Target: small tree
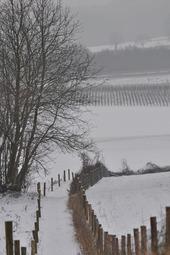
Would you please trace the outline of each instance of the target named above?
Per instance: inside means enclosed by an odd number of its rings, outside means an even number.
[[[43,152],[50,149],[52,143],[56,144],[61,150],[79,150],[88,147],[89,143],[85,139],[86,131],[83,126],[78,113],[77,96],[81,93],[83,80],[87,79],[90,71],[91,58],[85,49],[76,43],[75,36],[78,26],[70,14],[69,10],[62,7],[61,0],[55,3],[51,0],[7,0],[0,4],[1,11],[0,14],[0,92],[1,96],[0,107],[0,169],[1,183],[14,187],[20,190],[24,181],[34,162],[39,162],[41,165],[40,159]]]
[[[133,173],[133,172],[130,168],[128,164],[126,159],[122,159],[122,172],[124,175],[128,175]]]

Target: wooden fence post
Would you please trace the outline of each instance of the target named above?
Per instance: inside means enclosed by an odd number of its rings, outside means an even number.
[[[167,254],[169,252],[170,254],[170,207],[166,207],[166,244]]]
[[[86,217],[86,201],[87,199],[86,198],[85,191],[83,191],[82,196],[83,207],[85,215]]]
[[[37,199],[38,207],[39,217],[41,217],[41,210],[40,199]]]
[[[120,239],[116,238],[116,245],[115,254],[118,255],[120,254],[119,245],[119,240]]]
[[[113,235],[110,235],[109,233],[108,238],[108,247],[109,255],[112,255],[113,253],[113,249],[112,251],[113,245]]]
[[[70,169],[68,169],[68,180],[70,181],[71,178],[70,173]]]
[[[139,230],[138,229],[134,229],[134,235],[135,249],[135,253],[136,255],[140,255],[140,247],[139,234]]]
[[[126,255],[126,236],[122,235],[124,236],[121,236],[121,255]]]
[[[152,217],[150,218],[151,232],[151,249],[152,255],[157,255],[158,253],[158,244],[157,229],[157,222],[156,217]]]
[[[19,240],[15,240],[14,243],[14,247],[15,255],[20,255],[20,241]]]
[[[41,185],[39,181],[37,184],[37,191],[39,199],[41,198]]]
[[[116,236],[114,235],[112,235],[112,255],[116,255]]]
[[[31,255],[35,255],[37,253],[36,250],[36,245],[35,240],[31,240]]]
[[[21,247],[21,255],[26,255],[27,252],[26,247]]]
[[[96,218],[97,218],[94,212],[93,217],[93,234],[95,238],[96,232]]]
[[[7,221],[9,222],[5,222],[5,228],[6,244],[6,255],[13,255],[13,225],[12,221]]]
[[[108,253],[107,246],[108,232],[104,232],[104,254],[107,254]]]
[[[97,217],[96,215],[96,218],[95,222],[96,220],[95,224],[96,226],[95,237],[96,243],[98,239],[98,235],[99,231],[98,232],[99,228],[99,222],[97,218]]]
[[[36,213],[36,217],[37,227],[38,232],[39,230],[39,211],[37,209]]]
[[[38,234],[38,227],[37,222],[34,223],[35,229],[35,240],[38,244],[39,241]]]
[[[98,224],[97,231],[97,240],[96,245],[97,243],[97,251],[99,254],[100,250],[100,228],[101,226],[102,225]]]
[[[100,254],[103,255],[103,230],[101,226],[99,227],[100,235]]]
[[[88,204],[88,210],[89,220],[89,224],[91,230],[92,227],[92,209],[91,204]]]
[[[32,231],[33,235],[33,238],[35,251],[35,254],[37,254],[37,243],[35,230]],[[33,241],[32,244],[30,245],[33,245]]]
[[[38,232],[35,230],[31,231],[33,232],[33,239],[34,239],[37,244],[39,240],[38,239]]]
[[[85,203],[85,207],[86,219],[87,223],[89,220],[89,215],[88,206],[88,202],[86,198]]]
[[[141,226],[141,254],[143,255],[147,255],[147,230],[146,226]]]
[[[74,180],[74,173],[72,171],[72,180]]]
[[[58,174],[58,185],[60,188],[61,185],[61,181],[60,183],[61,178],[60,180],[60,174]]]
[[[46,183],[44,181],[44,185],[43,194],[45,198],[46,195]]]
[[[51,178],[51,190],[53,193],[53,186],[54,182],[53,184],[53,178]]]
[[[132,255],[132,247],[131,238],[131,234],[128,234],[127,237],[127,255]]]
[[[65,183],[66,181],[66,171],[64,170],[63,175],[63,179]]]
[[[91,226],[92,234],[94,234],[94,210],[92,208],[91,213]]]

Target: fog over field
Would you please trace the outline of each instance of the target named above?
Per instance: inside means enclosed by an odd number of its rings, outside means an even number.
[[[168,0],[100,0],[63,0],[66,5],[70,6],[74,13],[77,13],[82,25],[82,30],[83,32],[80,38],[83,43],[87,46],[94,46],[104,44],[110,44],[116,41],[138,40],[147,38],[168,35],[170,32],[170,1]]]

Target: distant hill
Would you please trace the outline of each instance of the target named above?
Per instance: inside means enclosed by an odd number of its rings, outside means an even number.
[[[107,74],[122,73],[151,72],[170,71],[170,38],[162,38],[152,39],[152,40],[135,43],[129,42],[122,44],[118,44],[117,47],[113,46],[101,46],[93,48],[88,48],[91,52],[95,53],[95,62],[97,68],[102,69],[100,74]]]
[[[170,47],[170,37],[165,36],[167,37],[160,37],[152,38],[147,40],[133,41],[129,41],[111,45],[103,45],[91,47],[87,48],[93,53],[99,53],[99,52],[108,50],[111,51],[120,50],[124,50],[126,49],[135,47],[136,48],[148,48],[165,47]]]

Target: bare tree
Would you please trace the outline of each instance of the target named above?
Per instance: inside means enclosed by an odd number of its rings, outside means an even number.
[[[56,4],[51,0],[7,0],[0,5],[1,10],[0,15],[0,92],[1,96],[0,107],[0,169],[1,183],[7,184],[8,187],[16,188],[20,190],[24,181],[34,162],[38,161],[41,165],[40,157],[42,152],[48,151],[52,143],[56,144],[61,150],[79,150],[88,147],[89,143],[85,138],[86,132],[78,114],[79,107],[77,103],[77,96],[82,90],[82,81],[88,78],[90,70],[91,58],[85,49],[76,43],[75,36],[78,25],[74,20],[68,9],[64,9],[60,0]]]

